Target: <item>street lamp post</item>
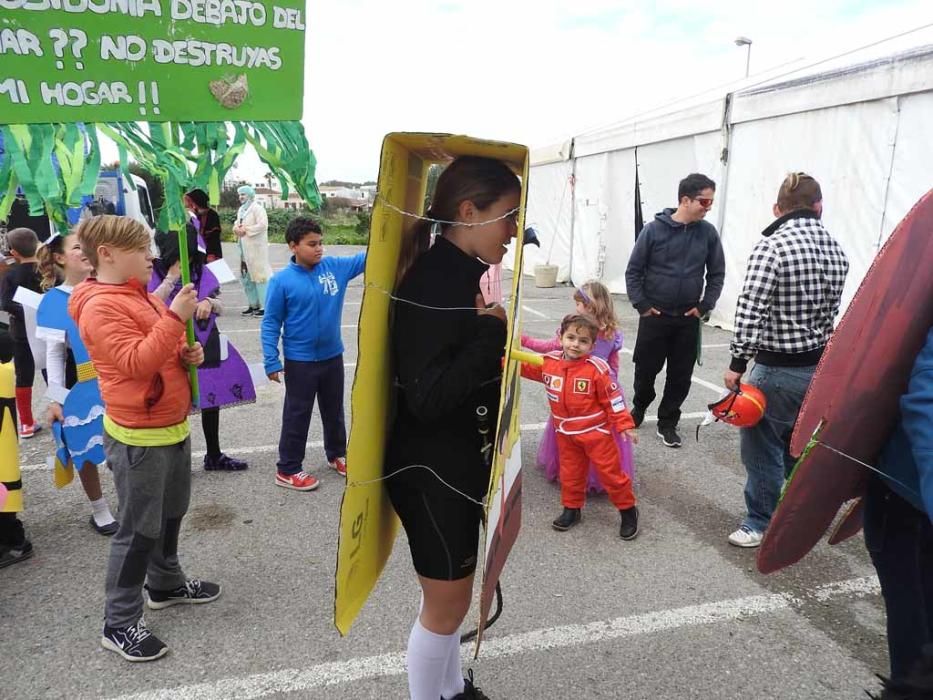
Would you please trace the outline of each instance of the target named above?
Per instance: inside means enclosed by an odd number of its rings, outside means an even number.
[[[739,36],[734,40],[735,45],[740,47],[745,45],[747,48],[746,73],[745,74],[746,79],[749,75],[750,69],[750,56],[752,41],[751,39],[743,36]]]

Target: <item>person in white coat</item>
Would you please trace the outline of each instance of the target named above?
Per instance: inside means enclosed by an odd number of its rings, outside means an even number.
[[[245,315],[262,316],[267,284],[273,273],[269,260],[268,227],[268,218],[264,207],[256,201],[254,188],[248,186],[241,186],[237,190],[241,204],[239,208],[233,230],[238,239],[238,244],[241,260],[241,279],[247,298],[248,308],[241,313]]]

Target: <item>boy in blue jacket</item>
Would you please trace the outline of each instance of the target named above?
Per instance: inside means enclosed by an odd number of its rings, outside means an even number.
[[[887,477],[872,477],[866,496],[864,522],[865,541],[880,581],[887,614],[887,628],[891,667],[891,677],[885,697],[930,697],[929,695],[895,694],[895,690],[911,685],[923,662],[924,646],[933,644],[933,327],[915,361],[906,393],[900,399],[901,416],[880,457],[879,468]],[[927,659],[925,684],[933,688],[933,664]],[[933,654],[933,647],[927,646],[926,654]]]
[[[342,476],[346,477],[346,431],[344,413],[344,385],[343,346],[340,329],[343,302],[348,282],[365,271],[366,252],[346,257],[324,257],[323,234],[319,223],[308,217],[297,217],[290,222],[285,237],[293,256],[288,267],[275,274],[268,286],[265,313],[261,326],[265,372],[272,381],[280,382],[284,372],[286,388],[275,483],[281,487],[310,492],[319,486],[319,481],[302,468],[314,402],[317,397],[323,425],[325,452],[330,467]],[[281,336],[285,367],[280,360],[278,345]]]

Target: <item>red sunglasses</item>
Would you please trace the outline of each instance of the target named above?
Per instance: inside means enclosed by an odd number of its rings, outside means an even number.
[[[708,208],[712,206],[714,200],[711,198],[694,198],[694,200],[698,202],[702,207]]]

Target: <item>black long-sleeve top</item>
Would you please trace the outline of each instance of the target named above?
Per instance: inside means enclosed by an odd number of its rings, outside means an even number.
[[[36,263],[29,262],[27,263],[18,263],[10,267],[0,282],[0,309],[9,313],[10,317],[10,334],[13,340],[20,342],[28,340],[25,327],[23,308],[19,303],[12,301],[18,287],[22,286],[35,292],[41,293],[41,286]]]
[[[498,411],[506,326],[499,318],[475,313],[476,295],[480,293],[479,280],[488,267],[443,238],[438,238],[432,248],[418,258],[397,290],[396,296],[405,301],[396,301],[391,336],[395,369],[394,422],[390,432],[386,461],[386,474],[412,464],[422,464],[431,468],[452,485],[476,498],[482,498],[488,485],[489,472],[481,453],[483,442],[476,408],[485,406],[489,440],[493,438]],[[419,470],[407,472],[417,479],[435,479],[430,474]],[[422,306],[438,307],[457,310],[427,309]]]

